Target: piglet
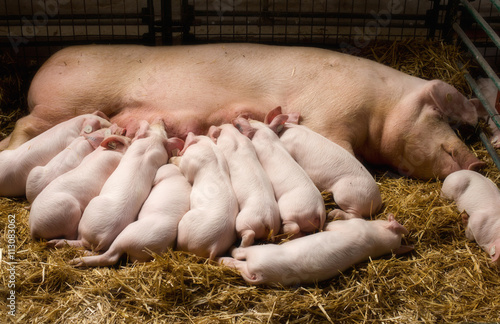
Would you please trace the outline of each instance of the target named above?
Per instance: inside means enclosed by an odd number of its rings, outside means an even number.
[[[137,218],[140,208],[150,193],[156,173],[160,166],[167,163],[169,156],[169,151],[182,146],[181,140],[177,138],[168,139],[162,119],[157,119],[150,125],[145,121],[141,121],[140,127],[118,166],[105,183],[98,196],[91,200],[83,214],[78,229],[78,240],[66,242],[71,246],[82,246],[89,250],[100,251],[105,251],[123,229]],[[65,240],[52,241],[55,247],[64,246]],[[115,136],[111,136],[106,139],[111,139]]]
[[[410,251],[411,247],[401,247],[401,236],[409,232],[390,215],[388,221],[382,220],[369,221],[357,218],[346,220],[339,220],[329,223],[325,231],[312,234],[280,244],[256,245],[244,248],[237,248],[232,251],[232,257],[220,257],[217,261],[223,264],[237,269],[248,283],[257,285],[262,284],[281,284],[286,286],[307,283],[313,283],[328,279],[338,275],[352,266],[370,258],[376,258],[393,251],[397,253]]]
[[[273,119],[269,126],[254,120],[250,121],[242,117],[236,118],[233,122],[236,128],[251,139],[256,151],[259,160],[271,181],[278,204],[282,223],[282,232],[297,237],[304,233],[316,231],[323,228],[326,216],[324,201],[319,191],[305,172],[294,160],[280,141],[277,135],[278,130],[282,127],[288,117],[284,114]]]
[[[180,167],[181,171],[192,185],[191,197],[191,209],[181,220],[178,227],[177,250],[188,251],[200,256],[212,259],[226,252],[236,240],[235,224],[238,211],[238,202],[231,183],[228,166],[223,154],[211,139],[206,136],[195,136],[191,131],[186,138],[185,148],[181,151]]]
[[[48,184],[33,201],[29,217],[29,223],[31,235],[35,239],[39,238],[47,240],[61,238],[72,240],[77,239],[78,226],[83,212],[91,200],[98,195],[105,182],[118,165],[130,142],[129,138],[122,136],[116,136],[102,141],[100,146],[85,157],[77,167],[61,175]],[[53,241],[49,246],[55,245]]]
[[[46,164],[55,156],[69,145],[74,139],[83,134],[89,134],[103,127],[109,127],[111,124],[105,115],[100,112],[92,114],[81,115],[56,125],[43,133],[25,143],[13,150],[7,150],[0,152],[0,196],[21,196],[25,194],[27,177],[32,169],[37,166],[42,166]]]
[[[26,183],[26,197],[29,202],[33,202],[37,195],[54,179],[64,173],[77,167],[86,156],[100,146],[105,137],[114,134],[123,135],[124,129],[119,127],[114,123],[110,128],[102,128],[90,134],[84,134],[75,139],[63,150],[54,157],[44,166],[38,166],[32,169],[28,176]]]
[[[479,116],[487,121],[489,127],[491,132],[490,140],[493,146],[498,149],[500,148],[500,130],[495,123],[494,118],[498,123],[500,120],[500,102],[499,104],[500,96],[500,90],[496,86],[493,81],[489,78],[479,78],[477,82],[478,87],[488,102],[490,106],[497,114],[492,119],[482,104],[479,100],[475,98],[470,100],[471,102],[475,104]]]
[[[273,188],[269,178],[259,161],[253,145],[250,139],[242,134],[231,124],[225,124],[218,127],[212,126],[209,130],[209,136],[216,141],[218,147],[224,155],[228,164],[231,182],[237,198],[240,210],[236,219],[236,229],[238,236],[242,239],[240,247],[251,246],[255,239],[265,239],[278,233],[281,226],[278,204],[275,198]]]
[[[463,170],[452,173],[446,177],[443,183],[442,190],[442,197],[455,201],[458,209],[462,212],[462,219],[466,228],[465,233],[467,238],[472,241],[476,241],[481,247],[485,251],[490,255],[493,263],[500,267],[500,192],[497,186],[490,180],[477,172],[466,170]]]
[[[320,191],[327,191],[332,193],[335,201],[341,209],[335,209],[328,215],[338,219],[347,219],[357,217],[368,217],[376,213],[382,205],[382,198],[377,184],[372,176],[364,166],[355,157],[342,147],[319,134],[302,125],[298,125],[298,114],[288,114],[288,119],[279,135],[281,142],[294,159],[305,171]],[[266,123],[270,121],[281,114],[281,108],[279,107],[268,113]]]
[[[165,164],[158,169],[154,181],[152,190],[143,205],[138,215],[138,220],[130,224],[119,234],[105,253],[97,256],[88,256],[71,261],[76,266],[105,266],[115,264],[123,253],[127,253],[131,261],[145,262],[152,259],[151,252],[159,254],[174,246],[176,240],[178,223],[184,214],[188,212],[190,205],[189,197],[191,190],[191,186],[176,165],[170,164]]]

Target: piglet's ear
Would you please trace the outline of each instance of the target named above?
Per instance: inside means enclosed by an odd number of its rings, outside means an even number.
[[[149,129],[150,126],[148,122],[144,120],[141,120],[139,124],[139,128],[136,132],[134,136],[133,141],[138,139],[145,138]]]
[[[488,252],[490,255],[493,263],[498,264],[496,265],[500,266],[500,239],[496,239],[493,244],[489,247],[489,251]]]
[[[239,117],[232,121],[233,125],[244,135],[246,136],[250,139],[252,139],[256,131],[256,129],[250,125],[250,123],[247,119]]]
[[[388,215],[388,220],[389,224],[388,225],[388,229],[396,233],[397,234],[402,234],[406,235],[409,234],[408,230],[402,225],[398,223],[395,219],[394,215],[392,213]]]
[[[212,125],[209,129],[208,133],[207,133],[210,138],[215,142],[213,143],[217,143],[217,140],[220,135],[221,131],[220,127],[218,127],[214,125]]]
[[[188,147],[198,142],[197,136],[192,132],[189,132],[184,143],[183,149],[179,152],[180,157],[182,155],[183,155]]]
[[[477,123],[477,114],[476,107],[451,85],[439,80],[431,80],[426,86],[423,91],[422,95],[428,95],[431,100],[432,107],[438,110],[443,115],[457,122],[463,122],[475,126]]]
[[[397,255],[404,254],[405,254],[414,250],[414,246],[412,245],[401,245],[401,246],[394,250],[392,252]]]
[[[288,119],[288,115],[280,114],[273,119],[269,125],[270,128],[277,134],[278,134],[282,131],[283,127],[283,126]]]
[[[101,129],[90,134],[83,134],[83,136],[93,148],[93,149],[97,149],[100,145],[103,140],[106,136],[110,136],[112,134],[109,132],[109,128],[105,128],[107,129]]]
[[[101,146],[107,149],[114,150],[119,149],[124,146],[128,146],[130,143],[130,138],[126,137],[127,136],[114,135],[110,135],[103,140],[100,145]]]
[[[112,134],[121,135],[125,135],[127,129],[119,127],[116,123],[113,123],[109,128],[109,134],[105,134],[106,136]]]
[[[167,139],[166,144],[166,149],[169,155],[169,156],[178,155],[179,152],[183,150],[185,142],[181,139],[176,137],[172,137],[172,138]]]
[[[294,112],[286,115],[288,116],[287,123],[299,124],[300,114],[300,113]]]
[[[264,122],[266,124],[270,124],[275,117],[283,113],[282,112],[281,106],[278,106],[267,113],[265,117]]]
[[[100,121],[94,118],[87,118],[83,121],[82,126],[82,128],[80,134],[81,135],[93,133],[95,131],[101,129],[101,125]]]

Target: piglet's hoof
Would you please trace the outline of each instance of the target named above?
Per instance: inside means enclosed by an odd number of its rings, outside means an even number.
[[[467,227],[469,218],[469,216],[466,211],[464,211],[460,214],[462,221],[462,223],[464,227]]]
[[[333,218],[333,220],[346,220],[354,218],[360,218],[355,215],[348,213],[340,209],[335,209],[328,213],[328,218]]]

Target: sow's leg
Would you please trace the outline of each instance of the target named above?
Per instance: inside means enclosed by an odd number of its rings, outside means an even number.
[[[76,114],[70,113],[62,113],[63,110],[58,111],[58,114],[54,114],[56,110],[46,106],[41,105],[37,105],[30,114],[18,120],[12,133],[0,142],[0,150],[10,149],[11,150],[17,148],[17,147],[40,134],[59,123],[76,116]]]

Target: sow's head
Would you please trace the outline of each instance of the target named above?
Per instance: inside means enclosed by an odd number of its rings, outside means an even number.
[[[400,174],[422,179],[439,178],[443,179],[452,172],[464,169],[477,170],[485,166],[485,163],[478,159],[455,133],[450,124],[457,125],[463,124],[475,126],[478,120],[476,106],[453,87],[439,80],[432,80],[411,99],[413,108],[401,107],[400,113],[406,115],[401,117],[404,121],[399,125],[395,125],[401,135],[400,139],[402,150],[398,157],[394,157],[395,166]]]

